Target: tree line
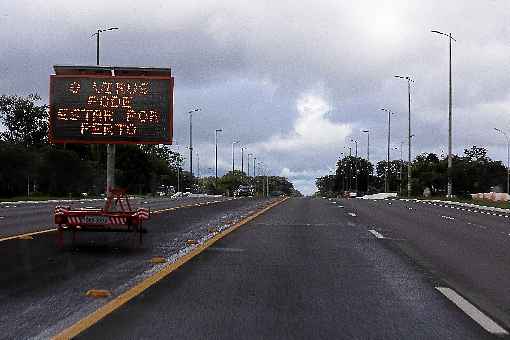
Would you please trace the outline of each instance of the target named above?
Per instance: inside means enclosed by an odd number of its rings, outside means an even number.
[[[464,197],[476,192],[486,192],[494,190],[506,191],[507,170],[501,161],[490,160],[484,147],[473,146],[464,150],[463,155],[453,155],[451,172],[453,184],[453,195]],[[346,156],[338,159],[334,173],[315,179],[319,194],[323,196],[335,196],[346,191],[356,191],[362,193],[368,193],[383,192],[386,173],[387,161],[379,161],[375,165],[360,157]],[[424,153],[417,156],[411,163],[411,183],[412,189],[411,196],[422,196],[426,189],[434,196],[446,196],[448,172],[448,161],[446,155],[441,156],[434,153]],[[393,160],[389,162],[388,181],[389,191],[398,193],[407,197],[408,172],[408,162],[401,160]]]
[[[262,195],[269,193],[269,195],[275,196],[284,194],[290,196],[301,196],[300,192],[294,188],[293,184],[285,177],[279,176],[258,176],[254,177],[245,175],[247,173],[237,170],[230,171],[216,181],[216,177],[204,177],[199,180],[199,185],[202,191],[207,192],[213,192],[217,191],[223,193],[228,193],[230,194],[241,185],[254,187],[255,193]]]
[[[104,193],[106,185],[106,146],[98,144],[74,144],[54,145],[48,143],[48,106],[41,102],[41,98],[34,93],[27,96],[5,95],[0,96],[0,197],[6,198],[28,196],[49,196],[58,197],[79,196],[85,193],[92,196],[97,196]],[[258,193],[263,194],[262,177],[252,178],[238,171],[228,173],[218,179],[212,178],[194,179],[189,171],[183,171],[183,156],[163,145],[116,145],[116,165],[115,174],[117,187],[124,188],[133,194],[154,194],[163,186],[171,186],[182,191],[196,191],[219,194],[232,194],[237,187],[242,184],[255,186]],[[271,176],[269,188],[273,193],[296,194],[292,184],[286,178]]]

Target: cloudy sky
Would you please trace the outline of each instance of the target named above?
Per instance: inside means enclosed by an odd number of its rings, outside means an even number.
[[[360,154],[366,157],[366,136],[360,130],[371,129],[371,159],[385,159],[387,116],[379,109],[384,107],[396,112],[392,122],[392,143],[397,147],[407,134],[407,86],[405,81],[394,78],[396,74],[409,75],[415,80],[412,91],[413,154],[424,152],[444,152],[447,148],[448,86],[448,39],[429,32],[434,29],[453,34],[457,41],[453,46],[454,114],[454,152],[461,152],[466,146],[477,145],[487,147],[492,158],[506,160],[505,139],[494,132],[493,127],[510,130],[510,24],[510,0],[372,0],[345,1],[341,0],[287,1],[267,0],[108,1],[4,1],[0,3],[0,94],[40,93],[47,101],[49,75],[54,64],[95,65],[95,39],[90,36],[99,28],[118,26],[119,30],[101,35],[101,62],[106,65],[171,67],[175,78],[174,136],[179,145],[172,148],[186,154],[189,136],[187,111],[199,107],[202,111],[194,115],[194,146],[200,157],[201,175],[212,175],[214,166],[214,130],[221,127],[224,131],[220,136],[220,173],[231,167],[231,142],[237,139],[262,162],[271,174],[287,176],[302,193],[313,193],[315,178],[331,171],[341,152],[348,152],[351,138],[360,140]],[[396,151],[391,156],[398,159],[400,153]],[[241,159],[237,148],[236,159]]]

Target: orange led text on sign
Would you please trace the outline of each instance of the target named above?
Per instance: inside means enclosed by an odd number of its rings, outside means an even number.
[[[77,107],[59,108],[56,114],[57,120],[64,121],[75,121],[81,123],[80,132],[83,135],[88,134],[100,136],[136,136],[137,128],[145,124],[157,124],[161,122],[161,113],[154,110],[134,110],[133,105],[134,97],[142,97],[150,95],[150,83],[147,81],[93,81],[91,86],[92,88],[86,102],[85,107]],[[82,90],[81,86],[79,82],[73,81],[67,87],[68,92],[73,95],[79,95]]]

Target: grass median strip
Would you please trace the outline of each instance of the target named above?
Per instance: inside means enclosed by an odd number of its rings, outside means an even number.
[[[250,215],[221,232],[216,234],[203,243],[195,246],[191,251],[179,258],[174,262],[168,264],[159,271],[148,277],[134,286],[99,308],[95,311],[53,337],[54,340],[69,339],[75,337],[101,320],[146,290],[173,272],[177,269],[224,237],[237,229],[241,226],[251,221],[262,214],[281,203],[287,200],[287,197],[272,203]]]

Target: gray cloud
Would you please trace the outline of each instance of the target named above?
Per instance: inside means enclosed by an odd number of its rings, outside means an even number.
[[[461,152],[466,146],[474,144],[487,146],[494,158],[504,158],[506,154],[500,136],[493,134],[492,127],[509,128],[508,57],[510,53],[509,3],[503,0],[485,1],[332,1],[193,1],[179,2],[157,1],[88,1],[86,5],[64,1],[40,1],[7,2],[0,4],[0,38],[2,42],[0,84],[1,93],[23,94],[37,92],[46,97],[48,90],[48,77],[52,64],[93,64],[95,60],[95,40],[89,36],[99,27],[117,26],[121,29],[101,36],[101,60],[106,64],[153,66],[171,66],[176,79],[175,102],[175,138],[182,146],[187,144],[188,135],[186,110],[199,106],[204,110],[195,116],[195,143],[205,170],[213,164],[214,129],[223,127],[220,150],[222,171],[229,169],[230,141],[238,138],[276,174],[288,174],[298,187],[308,192],[312,190],[314,177],[327,172],[352,137],[360,139],[364,155],[365,136],[357,131],[366,128],[372,129],[372,159],[383,159],[385,152],[386,118],[379,108],[387,107],[397,112],[393,124],[393,141],[396,145],[407,134],[406,83],[393,78],[395,74],[411,75],[416,81],[413,87],[413,105],[414,153],[446,149],[448,97],[448,40],[430,33],[431,29],[452,31],[458,40],[453,47],[455,152]],[[300,118],[299,101],[307,96],[312,96],[325,102],[328,109],[316,120],[305,120],[319,129],[338,128],[338,135],[332,139],[312,138],[313,126],[303,130],[298,129]],[[282,143],[293,144],[296,148],[282,147]]]

